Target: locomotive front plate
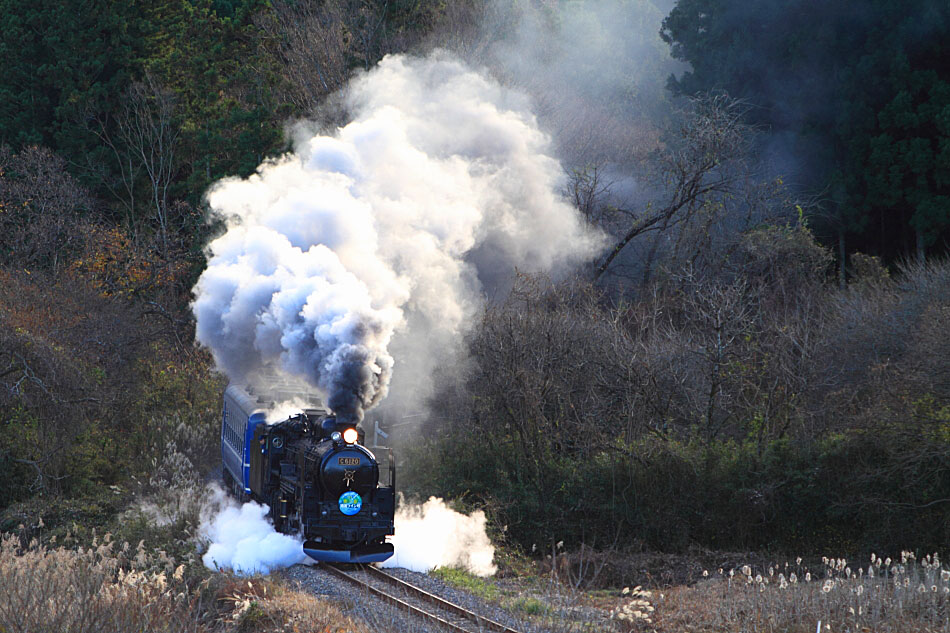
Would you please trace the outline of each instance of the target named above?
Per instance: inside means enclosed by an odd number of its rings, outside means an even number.
[[[357,466],[360,464],[360,459],[357,457],[338,457],[338,464],[342,465]]]

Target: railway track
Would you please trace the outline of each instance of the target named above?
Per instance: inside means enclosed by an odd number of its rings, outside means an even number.
[[[321,564],[321,567],[338,577],[359,586],[371,594],[398,608],[438,626],[457,633],[482,633],[488,631],[500,633],[519,633],[516,630],[484,617],[419,588],[375,567],[358,565]]]

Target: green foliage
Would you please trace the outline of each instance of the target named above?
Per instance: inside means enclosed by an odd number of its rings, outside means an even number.
[[[127,422],[123,430],[125,449],[133,460],[159,454],[173,438],[177,425],[182,424],[206,438],[215,436],[218,429],[220,400],[224,387],[222,376],[211,371],[210,359],[202,352],[182,357],[156,343],[137,368],[138,382],[127,414]],[[214,441],[195,447],[199,453],[196,465],[206,468],[219,453],[219,447]]]
[[[649,546],[664,551],[701,547],[815,552],[827,548],[850,552],[867,548],[937,547],[950,537],[950,452],[946,371],[950,267],[946,263],[905,267],[894,279],[878,272],[843,292],[822,283],[829,256],[803,227],[764,227],[747,233],[726,267],[741,280],[726,286],[691,284],[655,288],[649,297],[619,310],[585,302],[579,289],[541,291],[529,284],[516,286],[508,305],[487,310],[469,342],[470,355],[462,379],[454,379],[432,399],[440,423],[422,433],[429,440],[406,455],[410,494],[451,496],[486,509],[502,537],[528,551],[564,540],[569,549]]]
[[[892,64],[893,69],[889,79],[896,94],[878,111],[878,124],[865,144],[859,138],[855,143],[866,168],[864,206],[879,213],[902,213],[905,221],[922,234],[925,244],[932,245],[950,226],[950,71],[942,77],[935,71],[914,69],[906,58],[899,56]]]
[[[711,4],[698,0],[680,0],[663,24],[663,38],[672,45],[673,56],[690,63],[693,69],[669,80],[674,92],[685,94],[722,89],[753,104],[748,116],[791,141],[788,147],[808,185],[816,189],[829,187],[838,212],[837,228],[821,223],[825,231],[843,229],[858,236],[857,248],[893,259],[916,248],[918,234],[924,245],[934,245],[950,231],[950,128],[950,70],[944,48],[950,29],[950,10],[945,3],[922,0],[897,4],[884,0],[825,3],[722,0]]]
[[[20,403],[3,411],[3,416],[0,420],[0,468],[2,468],[4,485],[0,486],[0,508],[4,508],[14,502],[26,498],[31,494],[30,485],[34,480],[35,473],[31,472],[30,466],[22,460],[27,456],[23,450],[24,439],[22,435],[34,432],[37,425],[36,418],[28,413]]]
[[[144,42],[144,57],[138,61],[142,70],[153,74],[160,83],[176,94],[184,157],[175,194],[197,203],[209,183],[228,175],[249,175],[265,156],[280,148],[282,143],[278,107],[272,96],[272,87],[277,79],[262,53],[254,18],[258,12],[266,10],[266,3],[260,0],[221,3],[208,0],[165,0],[146,4],[139,25]]]
[[[241,614],[237,631],[249,633],[260,630],[265,621],[265,614],[259,601],[251,601],[248,608]]]
[[[506,601],[505,606],[512,611],[519,612],[531,616],[540,616],[552,613],[552,608],[543,601],[538,598],[527,596],[517,598]]]
[[[265,157],[283,148],[281,121],[290,113],[273,98],[273,87],[281,81],[271,60],[263,52],[263,40],[255,21],[270,8],[262,0],[165,0],[161,2],[127,3],[102,0],[48,4],[0,1],[0,54],[5,62],[0,82],[0,145],[9,144],[16,150],[39,143],[63,156],[73,172],[100,198],[113,204],[112,219],[121,219],[139,240],[142,226],[153,224],[156,214],[170,216],[187,250],[200,251],[205,232],[200,217],[175,202],[197,206],[210,183],[226,175],[249,175]],[[147,79],[149,100],[157,93],[170,94],[172,111],[163,143],[146,137],[147,152],[169,163],[159,187],[166,188],[171,200],[156,200],[149,188],[157,183],[150,181],[129,123],[149,101],[134,101],[133,88]]]
[[[175,348],[174,337],[155,334],[148,318],[131,312],[124,298],[108,297],[81,283],[53,284],[44,274],[10,274],[0,270],[0,429],[0,461],[4,474],[0,494],[0,509],[32,497],[94,497],[107,486],[135,487],[133,477],[144,483],[164,465],[153,460],[168,453],[178,440],[194,468],[205,473],[214,462],[221,380],[211,370],[209,357],[200,352]]]
[[[17,147],[30,144],[40,144],[66,150],[73,156],[90,149],[96,140],[76,124],[83,110],[90,102],[98,100],[114,105],[129,79],[135,39],[130,30],[130,4],[108,0],[71,0],[53,3],[26,2],[22,0],[3,0],[0,4],[0,56],[4,61],[0,81],[0,143],[10,143]]]
[[[76,497],[61,496],[52,503],[49,497],[32,497],[0,509],[0,533],[17,533],[26,543],[35,538],[41,542],[62,541],[69,535],[83,543],[91,542],[95,534],[103,534],[114,529],[117,514],[128,503],[128,495],[117,488],[103,486]]]
[[[483,578],[477,576],[457,567],[438,567],[430,572],[431,575],[440,579],[446,583],[464,590],[484,600],[493,601],[497,601],[500,597],[500,592],[497,586],[493,583]]]

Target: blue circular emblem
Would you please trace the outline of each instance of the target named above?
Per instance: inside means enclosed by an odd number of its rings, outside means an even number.
[[[349,491],[342,494],[339,499],[339,508],[342,513],[349,516],[357,513],[360,511],[362,504],[362,500],[359,494],[353,491]]]

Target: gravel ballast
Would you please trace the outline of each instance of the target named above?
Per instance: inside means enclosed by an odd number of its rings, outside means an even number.
[[[318,565],[296,565],[282,572],[283,576],[301,589],[336,603],[350,616],[359,618],[378,631],[398,631],[402,633],[436,633],[444,629],[407,615],[396,608],[371,595],[356,585],[339,579]],[[543,630],[526,623],[500,607],[484,601],[468,592],[449,585],[434,577],[401,568],[390,568],[385,571],[398,578],[480,615],[525,633],[534,633]]]

